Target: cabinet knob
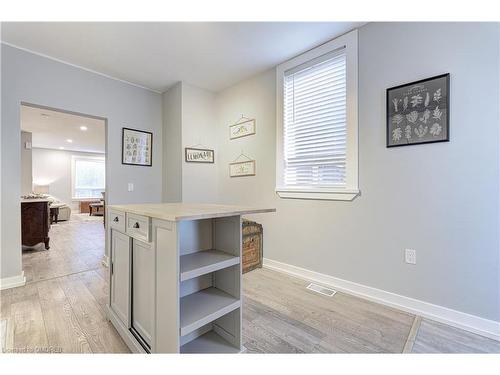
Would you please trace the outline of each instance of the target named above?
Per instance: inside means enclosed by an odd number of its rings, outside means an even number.
[[[113,221],[116,222],[120,221],[119,220],[118,216],[117,218],[116,216]]]
[[[133,226],[133,228],[139,228],[139,224],[137,221]]]

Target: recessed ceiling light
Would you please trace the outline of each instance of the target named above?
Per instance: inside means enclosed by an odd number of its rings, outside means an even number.
[[[60,150],[64,150],[64,147],[60,146],[62,147],[59,147]]]
[[[71,139],[66,139],[66,140],[68,143],[72,143],[74,141]]]
[[[85,131],[88,129],[86,126],[80,126],[80,130]]]

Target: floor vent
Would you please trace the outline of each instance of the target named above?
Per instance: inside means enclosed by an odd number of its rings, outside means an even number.
[[[312,283],[308,285],[307,288],[308,289],[315,292],[331,297],[336,294],[336,291],[335,290],[324,287],[321,286],[313,283]]]

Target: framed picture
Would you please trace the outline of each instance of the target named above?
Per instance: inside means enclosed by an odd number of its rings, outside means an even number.
[[[214,163],[214,150],[209,149],[191,148],[185,148],[185,161],[187,162],[198,163]]]
[[[255,160],[249,160],[251,161],[234,162],[229,164],[229,169],[230,177],[256,176],[255,175]]]
[[[230,126],[230,139],[234,139],[248,136],[256,134],[255,119],[249,119],[247,120],[242,122],[238,122]]]
[[[392,147],[449,141],[450,85],[450,75],[449,73],[390,88],[386,92],[387,120],[386,147]]]
[[[152,142],[153,134],[150,132],[127,128],[122,128],[122,164],[131,165],[148,166],[152,166]]]

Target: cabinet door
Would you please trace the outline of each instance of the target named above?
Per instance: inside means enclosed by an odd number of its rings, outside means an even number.
[[[134,239],[132,249],[132,328],[139,334],[149,347],[151,347],[151,336],[153,324],[154,310],[154,259],[152,246],[146,243]]]
[[[130,263],[131,241],[129,236],[111,229],[111,301],[110,305],[113,310],[126,327],[130,328]]]

